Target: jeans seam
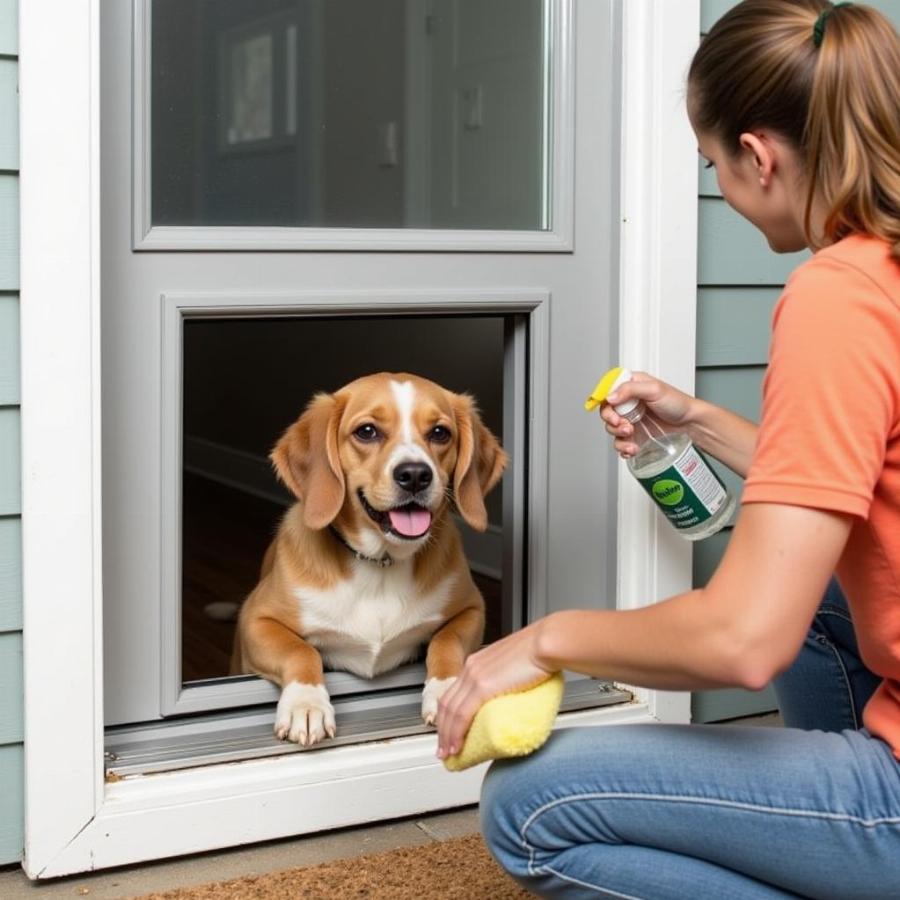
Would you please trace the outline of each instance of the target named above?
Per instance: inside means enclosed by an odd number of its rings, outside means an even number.
[[[900,826],[900,816],[882,817],[871,819],[866,819],[848,814],[780,807],[726,800],[717,798],[694,797],[686,795],[676,795],[630,792],[592,792],[570,796],[549,802],[539,807],[525,820],[520,829],[520,837],[523,843],[530,850],[530,866],[535,852],[527,840],[526,832],[537,818],[545,812],[560,805],[583,800],[615,799],[636,800],[645,800],[715,806],[735,809],[748,812],[760,812],[789,817],[818,819],[859,825],[865,828],[870,828],[884,825],[893,826]]]
[[[529,865],[529,870],[531,875],[551,873],[553,875],[566,882],[585,887],[598,891],[605,895],[623,900],[642,900],[642,898],[632,895],[619,892],[588,882],[565,875],[554,869],[550,866],[543,866],[533,870]]]
[[[616,799],[635,800],[646,800],[715,806],[735,809],[747,812],[760,812],[791,817],[817,819],[855,824],[868,828],[883,825],[900,825],[900,816],[866,819],[842,813],[821,812],[755,804],[711,798],[630,792],[590,792],[558,799],[544,804],[532,812],[519,829],[519,836],[523,846],[528,851],[528,871],[532,876],[550,872],[557,877],[606,893],[611,893],[602,887],[568,878],[547,865],[536,866],[535,856],[537,848],[530,843],[527,837],[527,831],[539,816],[555,807],[584,800]],[[612,895],[630,900],[640,899],[613,893]]]
[[[832,615],[840,618],[851,625],[853,624],[851,616],[844,610],[835,606],[830,606],[822,605],[818,610],[816,614],[817,616],[825,614],[826,615]]]
[[[859,730],[859,721],[855,704],[849,676],[840,654],[834,644],[828,641],[827,645],[831,650],[840,668],[844,683],[847,699],[849,703],[851,715],[855,729]]]

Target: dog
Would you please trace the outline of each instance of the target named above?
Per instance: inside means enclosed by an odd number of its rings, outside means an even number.
[[[452,511],[453,506],[471,527],[483,531],[488,526],[484,497],[499,482],[508,456],[482,422],[472,399],[412,374],[379,373],[357,379],[331,394],[317,394],[275,445],[270,457],[278,477],[296,497],[265,554],[258,584],[240,608],[231,671],[258,674],[281,687],[274,728],[276,737],[309,747],[335,734],[335,713],[323,678],[324,666],[370,678],[412,660],[427,643],[426,674],[420,714],[427,725],[435,724],[439,699],[461,671],[466,657],[482,644],[485,620],[484,601],[470,574]]]

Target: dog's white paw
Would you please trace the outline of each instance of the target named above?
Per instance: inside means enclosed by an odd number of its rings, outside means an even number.
[[[434,725],[437,719],[438,703],[441,697],[456,680],[456,675],[445,679],[431,678],[426,681],[423,692],[421,715],[426,725]]]
[[[294,682],[289,682],[283,689],[278,703],[274,730],[277,738],[281,740],[289,740],[304,746],[316,744],[327,736],[334,737],[336,728],[334,710],[325,686]]]

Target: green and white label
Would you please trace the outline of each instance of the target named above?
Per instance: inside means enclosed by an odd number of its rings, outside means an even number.
[[[688,529],[705,522],[726,502],[727,494],[724,485],[700,453],[692,446],[688,446],[670,467],[651,477],[638,478],[638,480],[672,524],[679,529]]]

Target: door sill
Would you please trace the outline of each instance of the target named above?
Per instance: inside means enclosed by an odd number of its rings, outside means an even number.
[[[420,715],[421,693],[417,691],[389,692],[344,700],[334,699],[338,735],[321,744],[305,748],[291,742],[279,741],[273,735],[274,707],[119,727],[107,729],[104,758],[106,781],[113,782],[133,776],[298,753],[321,753],[332,747],[364,743],[433,732],[433,728],[424,724]],[[585,678],[578,678],[567,682],[560,712],[569,712],[632,702],[632,695],[610,684]]]

